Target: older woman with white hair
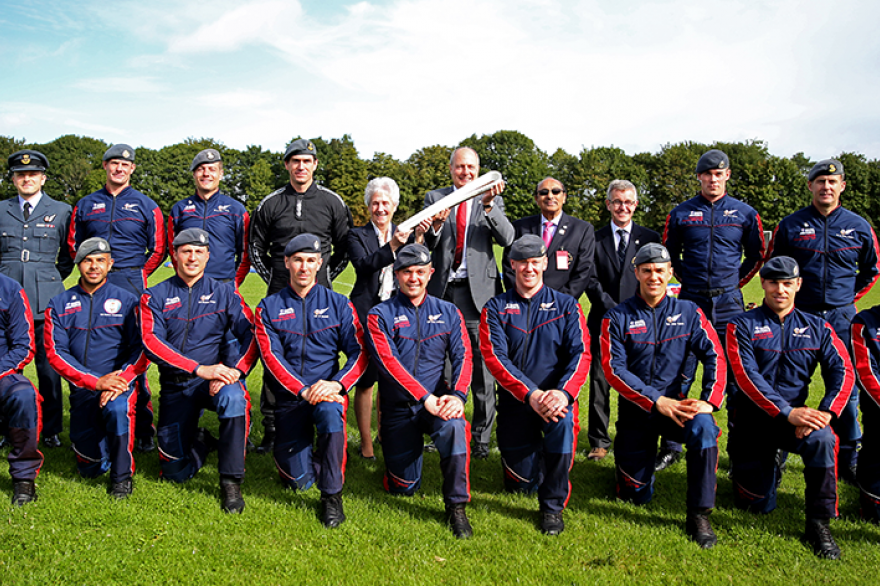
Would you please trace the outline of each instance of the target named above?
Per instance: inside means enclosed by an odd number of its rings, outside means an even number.
[[[399,204],[400,196],[399,187],[393,179],[385,177],[371,179],[365,190],[364,201],[370,213],[370,222],[364,226],[350,230],[348,236],[348,254],[356,272],[356,281],[350,296],[361,323],[365,326],[367,313],[375,305],[389,298],[397,288],[392,266],[398,249],[412,239],[413,231],[399,231],[392,222],[392,218]],[[359,453],[362,458],[375,460],[371,433],[371,420],[373,396],[373,387],[377,379],[377,368],[372,362],[355,387],[354,410],[361,438]],[[420,242],[430,221],[426,221],[415,229],[415,239]]]

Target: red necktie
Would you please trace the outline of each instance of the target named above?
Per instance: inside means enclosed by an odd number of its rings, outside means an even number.
[[[465,242],[465,238],[467,222],[467,207],[466,202],[463,202],[458,205],[457,211],[456,224],[457,236],[453,267],[454,271],[458,269],[462,261]]]

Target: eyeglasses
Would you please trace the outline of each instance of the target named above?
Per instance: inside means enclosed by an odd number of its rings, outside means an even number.
[[[553,188],[552,190],[548,189],[542,189],[537,192],[539,196],[545,196],[552,192],[553,195],[559,195],[560,193],[564,193],[564,189],[558,188]]]
[[[615,207],[634,207],[637,205],[637,201],[627,200],[626,201],[620,200],[611,200],[611,205]]]

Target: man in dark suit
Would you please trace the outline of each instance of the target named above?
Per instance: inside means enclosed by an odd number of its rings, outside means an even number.
[[[605,205],[611,214],[612,222],[596,232],[595,260],[594,267],[596,277],[587,291],[591,304],[588,322],[592,343],[592,360],[590,378],[588,437],[591,447],[587,458],[598,462],[606,456],[611,443],[608,431],[610,412],[610,386],[606,380],[602,369],[599,346],[601,321],[607,311],[638,292],[638,282],[632,267],[632,260],[640,247],[650,242],[660,243],[660,235],[654,231],[635,224],[631,218],[638,204],[637,188],[628,180],[614,180],[608,186]]]
[[[502,292],[502,280],[494,257],[493,243],[507,248],[514,240],[514,229],[504,212],[503,200],[499,195],[503,189],[503,184],[493,188],[480,197],[470,199],[435,217],[432,228],[425,233],[425,243],[432,252],[432,260],[435,270],[427,289],[429,294],[451,302],[458,307],[464,317],[472,348],[479,349],[478,332],[482,308],[489,299]],[[479,352],[475,350],[473,358],[473,375],[471,388],[474,398],[472,429],[473,456],[482,459],[488,457],[488,447],[495,416],[495,402],[494,381],[486,368]],[[473,149],[462,147],[454,151],[450,160],[450,172],[454,186],[430,191],[425,197],[426,207],[476,179],[480,169],[479,157]]]
[[[17,281],[25,290],[33,316],[36,340],[36,364],[39,392],[42,398],[42,427],[43,445],[48,448],[61,447],[59,435],[62,430],[63,404],[61,379],[49,364],[43,342],[44,312],[52,297],[64,291],[63,281],[72,272],[73,260],[63,246],[71,222],[71,205],[52,199],[42,191],[49,163],[45,155],[35,150],[21,150],[9,156],[8,163],[18,195],[0,203],[0,230],[5,238],[0,255],[0,272]]]
[[[518,220],[513,223],[516,239],[526,234],[532,234],[542,237],[547,247],[548,267],[544,274],[544,284],[555,290],[568,294],[578,300],[594,277],[593,267],[595,243],[594,230],[590,223],[573,217],[563,212],[563,206],[566,200],[566,191],[562,183],[551,176],[541,181],[536,187],[534,197],[541,213]],[[502,265],[506,290],[510,290],[514,286],[515,276],[508,257],[509,247],[505,249]]]

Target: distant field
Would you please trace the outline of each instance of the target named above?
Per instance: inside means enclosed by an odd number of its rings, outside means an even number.
[[[803,527],[803,485],[801,460],[793,456],[779,492],[779,510],[768,516],[749,515],[733,509],[731,484],[727,477],[726,435],[722,435],[717,509],[712,518],[720,543],[711,551],[701,551],[684,536],[685,463],[678,463],[658,476],[655,501],[643,509],[614,500],[613,456],[600,463],[587,462],[582,452],[572,471],[573,492],[566,516],[566,531],[558,538],[543,537],[536,528],[537,500],[502,492],[500,456],[494,448],[488,460],[471,462],[472,503],[468,510],[476,533],[470,541],[457,541],[444,526],[438,455],[427,453],[421,494],[410,499],[387,496],[381,486],[383,459],[370,463],[358,459],[354,416],[350,410],[348,426],[350,440],[345,493],[347,521],[338,530],[324,530],[317,518],[319,494],[315,488],[301,495],[282,489],[270,457],[250,455],[244,490],[247,508],[241,517],[225,515],[219,510],[217,460],[214,454],[196,478],[183,486],[159,482],[158,454],[138,455],[134,496],[126,503],[111,502],[105,493],[106,479],[84,480],[77,476],[72,453],[66,448],[46,452],[46,463],[38,480],[39,502],[16,511],[7,503],[12,486],[4,465],[0,467],[0,490],[7,512],[0,538],[0,584],[496,584],[678,584],[870,584],[880,561],[880,529],[858,521],[857,490],[843,485],[840,497],[841,518],[831,526],[844,553],[841,562],[819,561],[799,540]],[[257,411],[263,370],[259,365],[248,380],[255,417],[253,436],[258,443],[263,434]],[[251,274],[241,290],[252,307],[266,290],[258,275]],[[355,278],[350,268],[337,281],[336,290],[347,294]],[[757,280],[745,288],[746,301],[760,302],[761,294]],[[879,287],[859,305],[863,308],[880,302]],[[202,421],[217,433],[217,417],[209,412]],[[157,409],[158,384],[156,368],[150,369]],[[151,284],[171,275],[170,269],[160,269]],[[716,415],[721,429],[727,430],[724,410]],[[589,450],[584,432],[580,444],[581,452]]]

